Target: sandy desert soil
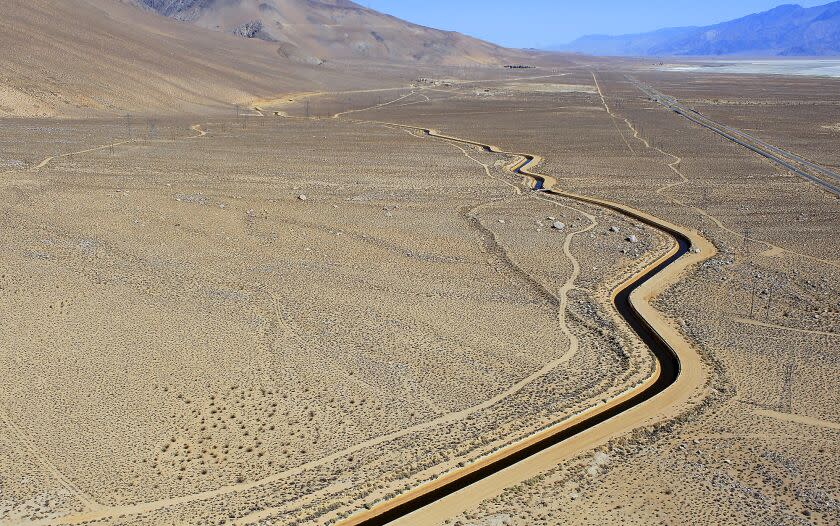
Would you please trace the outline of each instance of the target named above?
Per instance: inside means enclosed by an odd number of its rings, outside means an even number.
[[[778,146],[798,153],[836,171],[840,165],[840,156],[836,148],[838,118],[840,114],[840,95],[837,91],[838,79],[828,79],[792,77],[784,78],[749,76],[742,79],[738,76],[714,75],[709,78],[687,75],[682,79],[672,79],[665,75],[645,74],[645,80],[655,82],[674,96],[689,103],[691,107],[716,120],[746,131]]]
[[[836,468],[838,421],[836,341],[840,332],[840,279],[834,233],[840,220],[837,198],[656,106],[639,95],[620,72],[600,71],[595,73],[604,98],[579,95],[540,100],[536,92],[528,97],[529,105],[497,98],[498,114],[480,109],[486,102],[471,103],[462,120],[441,110],[403,117],[461,135],[482,133],[486,140],[514,149],[547,152],[543,170],[574,191],[618,200],[703,232],[716,244],[719,254],[661,297],[656,305],[697,345],[714,371],[707,396],[677,419],[613,441],[480,504],[457,504],[469,509],[449,522],[465,524],[646,523],[651,521],[680,524],[689,516],[692,523],[834,523],[840,517]],[[764,88],[779,97],[807,99],[819,86],[792,88],[787,80]],[[772,142],[774,134],[791,133],[784,147],[797,151],[796,130],[807,126],[808,115],[796,127],[768,126],[763,136]],[[814,159],[831,144],[809,138],[810,149],[800,152]],[[737,113],[742,120],[761,119],[750,107]],[[510,115],[530,119],[525,129]],[[465,115],[484,115],[480,126]],[[731,77],[730,92],[742,87]],[[823,118],[838,120],[824,107]],[[820,160],[830,165],[831,153]]]
[[[4,373],[5,479],[4,520],[57,524],[91,520],[107,523],[310,521],[337,516],[410,487],[641,383],[652,371],[652,358],[609,308],[610,285],[668,248],[664,236],[601,209],[536,195],[503,168],[509,159],[373,123],[252,117],[196,123],[185,121],[6,121],[7,158],[2,190],[13,205],[4,210],[3,313],[2,347],[16,350]]]
[[[600,207],[536,193],[505,168],[514,159],[386,123],[433,127],[450,134],[542,156],[541,170],[565,190],[617,201],[702,233],[718,252],[658,297],[653,304],[701,355],[709,376],[681,406],[646,416],[643,428],[536,470],[532,478],[501,493],[461,499],[445,522],[466,524],[647,523],[835,523],[839,515],[836,335],[840,334],[840,262],[835,238],[840,216],[837,198],[649,102],[624,75],[632,66],[593,62],[596,68],[558,64],[527,71],[396,68],[385,87],[367,82],[243,91],[260,107],[235,116],[111,118],[102,120],[4,119],[2,130],[0,244],[0,347],[3,353],[0,396],[0,524],[324,524],[373,506],[643,383],[654,370],[654,359],[612,310],[609,293],[619,283],[669,250],[671,240],[651,228]],[[761,136],[828,165],[835,153],[789,113]],[[805,79],[776,81],[773,100],[809,100],[825,90]],[[695,79],[677,90],[678,74],[646,74],[645,81],[678,98],[698,98]],[[738,106],[738,125],[762,120],[758,104]],[[737,78],[713,91],[747,97]],[[840,122],[831,104],[819,103],[825,123]]]

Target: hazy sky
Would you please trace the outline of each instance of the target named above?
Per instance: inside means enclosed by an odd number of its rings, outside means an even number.
[[[454,30],[512,47],[538,47],[565,43],[585,34],[618,34],[648,31],[664,27],[711,24],[769,9],[783,3],[797,3],[804,6],[825,5],[829,0],[808,1],[782,0],[354,0],[369,7],[416,23],[441,29]]]

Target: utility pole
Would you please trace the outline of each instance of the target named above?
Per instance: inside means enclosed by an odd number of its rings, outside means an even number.
[[[126,134],[127,140],[131,140],[132,138],[132,125],[131,118],[132,118],[131,114],[127,114],[124,116],[125,122]]]
[[[310,116],[310,100],[307,98],[305,102],[305,112],[306,118],[309,118]]]
[[[780,401],[780,410],[783,412],[792,413],[792,384],[794,372],[796,367],[795,362],[791,361],[785,365],[783,373],[783,390]]]
[[[770,313],[771,309],[772,301],[774,287],[772,284],[769,288],[767,305],[766,310],[766,314],[765,318],[768,319],[770,318]]]
[[[729,295],[728,290],[725,286],[725,282],[722,282],[718,288],[718,293],[719,307],[716,331],[716,336],[720,339],[721,332],[721,328],[725,313],[725,309],[729,302]]]
[[[750,310],[750,319],[752,319],[754,314],[755,298],[756,290],[758,281],[758,277],[754,277],[753,279],[751,299]]]
[[[749,240],[751,232],[750,228],[746,228],[744,232],[743,237],[742,251],[747,255],[749,255]]]

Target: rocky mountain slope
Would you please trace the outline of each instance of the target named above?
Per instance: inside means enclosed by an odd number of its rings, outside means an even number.
[[[167,19],[115,0],[4,0],[0,15],[0,117],[81,117],[136,113],[154,114],[230,112],[234,104],[290,92],[335,87],[363,87],[367,85],[361,75],[322,66],[316,67],[294,62],[278,54],[276,44],[207,30]],[[165,0],[172,9],[185,7],[191,0],[180,0],[180,6]]]
[[[328,60],[342,60],[355,59],[412,63],[460,65],[473,63],[498,64],[516,57],[515,53],[495,45],[457,33],[437,30],[417,25],[366,8],[348,0],[124,0],[165,16],[206,28],[275,43],[279,53],[285,57],[301,62],[318,63]]]
[[[583,37],[571,43],[553,49],[603,55],[666,56],[670,55],[695,56],[738,55],[769,56],[817,56],[840,55],[840,2],[833,2],[822,6],[806,8],[797,5],[783,5],[769,11],[706,27],[669,28],[650,33],[616,36],[593,35]]]

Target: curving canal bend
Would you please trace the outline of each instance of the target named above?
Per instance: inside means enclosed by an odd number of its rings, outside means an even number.
[[[638,310],[631,299],[631,294],[686,254],[692,247],[692,241],[676,228],[643,213],[639,213],[621,205],[553,189],[553,179],[529,171],[528,167],[539,162],[536,156],[502,151],[497,147],[441,134],[433,129],[388,123],[388,124],[423,132],[427,136],[479,147],[490,153],[514,155],[521,159],[509,167],[513,172],[532,179],[532,190],[610,209],[656,229],[670,236],[676,242],[671,250],[649,266],[626,281],[613,292],[613,305],[621,316],[656,357],[657,367],[653,377],[639,390],[611,405],[607,405],[583,419],[549,429],[539,435],[501,450],[487,459],[419,487],[340,522],[340,526],[382,526],[421,509],[577,435],[644,403],[676,383],[681,373],[681,363],[678,354],[670,344]]]

